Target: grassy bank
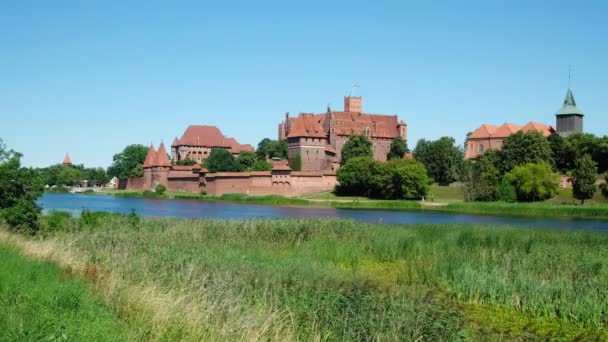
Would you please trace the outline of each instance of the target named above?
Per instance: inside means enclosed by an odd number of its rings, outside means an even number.
[[[0,245],[0,305],[0,341],[86,341],[97,340],[120,341],[134,336],[134,325],[128,326],[101,300],[101,296],[93,292],[82,279],[48,262],[38,261],[23,257],[13,248],[6,245]],[[126,331],[128,327],[131,332]]]
[[[608,309],[608,235],[583,232],[563,232],[495,227],[440,225],[410,226],[383,226],[340,220],[272,220],[234,221],[168,219],[147,219],[137,222],[125,217],[109,216],[95,222],[64,218],[54,223],[56,231],[43,233],[44,241],[53,240],[58,249],[67,249],[100,269],[110,271],[117,286],[136,286],[141,289],[153,289],[167,298],[160,307],[167,318],[188,321],[183,338],[208,334],[224,339],[308,340],[313,339],[346,340],[417,340],[558,339],[607,340],[604,314]]]
[[[608,205],[603,203],[590,203],[583,205],[578,204],[542,202],[528,203],[483,202],[454,202],[444,206],[432,207],[428,206],[424,209],[430,210],[456,213],[482,215],[517,216],[536,217],[563,218],[596,219],[608,220]]]

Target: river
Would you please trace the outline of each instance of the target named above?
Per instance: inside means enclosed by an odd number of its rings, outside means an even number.
[[[553,219],[471,215],[422,211],[361,210],[307,207],[292,207],[225,203],[227,202],[209,202],[194,200],[167,200],[119,197],[106,195],[60,194],[45,194],[39,201],[46,212],[53,210],[60,210],[78,214],[84,209],[95,211],[123,213],[128,213],[133,209],[142,216],[197,218],[239,219],[258,218],[302,218],[319,217],[352,219],[358,221],[373,223],[400,224],[444,224],[448,223],[459,224],[504,225],[559,229],[596,230],[608,232],[608,221],[594,220]]]

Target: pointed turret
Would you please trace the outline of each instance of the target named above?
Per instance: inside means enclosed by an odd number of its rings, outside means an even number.
[[[161,143],[157,152],[156,159],[156,166],[170,167],[171,163],[168,157],[167,152],[165,148],[164,143],[161,142]]]
[[[72,162],[70,157],[68,153],[66,153],[66,154],[63,161],[63,165],[68,166],[72,165]]]
[[[147,168],[155,166],[157,157],[156,158],[157,153],[152,144],[151,144],[149,148],[148,152],[143,165],[144,168]]]
[[[583,132],[583,118],[584,114],[577,106],[572,92],[570,88],[569,88],[563,103],[563,105],[560,109],[556,114],[556,124],[557,132],[563,135],[567,135],[572,133]]]
[[[179,146],[180,143],[178,138],[176,137],[173,142],[171,146],[174,147]]]

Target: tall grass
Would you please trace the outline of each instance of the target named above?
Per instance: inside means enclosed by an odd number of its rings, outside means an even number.
[[[546,202],[522,203],[488,202],[455,202],[445,206],[431,207],[426,207],[426,209],[431,210],[460,213],[484,215],[517,216],[548,217],[569,218],[608,219],[608,205],[603,203],[589,203],[584,205],[572,204],[562,204]]]
[[[0,244],[0,308],[0,341],[66,341],[70,340],[81,341],[119,341],[133,336],[126,332],[117,315],[102,301],[100,296],[92,292],[84,281],[48,262],[34,261],[19,255],[15,249]]]
[[[151,286],[175,297],[176,304],[164,306],[168,312],[181,313],[195,327],[193,331],[209,331],[224,338],[268,339],[391,340],[452,340],[466,336],[474,340],[500,337],[523,338],[607,339],[604,314],[608,309],[608,234],[454,225],[384,226],[341,220],[260,220],[236,221],[169,219],[148,219],[134,223],[123,217],[110,216],[89,225],[74,219],[63,221],[61,230],[47,233],[46,238],[56,239],[83,255],[96,266],[116,273],[117,278],[145,287]]]

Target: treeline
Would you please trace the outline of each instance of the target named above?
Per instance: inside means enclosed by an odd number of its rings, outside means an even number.
[[[106,170],[100,167],[96,168],[86,168],[82,165],[66,165],[58,164],[43,168],[34,169],[41,174],[41,176],[45,185],[47,185],[51,187],[63,185],[68,186],[81,185],[86,181],[89,186],[100,186],[108,183],[111,178],[107,174]]]

